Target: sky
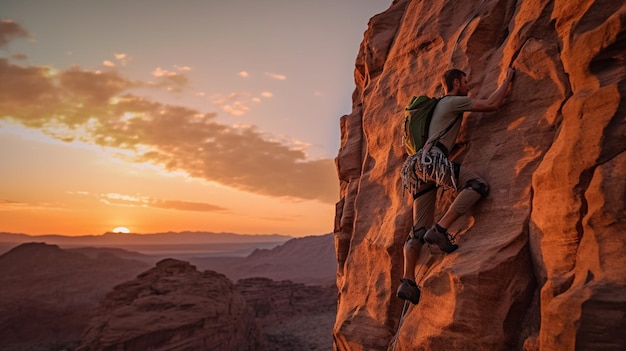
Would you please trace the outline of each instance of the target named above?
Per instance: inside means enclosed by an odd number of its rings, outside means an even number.
[[[29,234],[93,235],[124,228],[134,233],[202,231],[250,234],[320,235],[332,232],[339,191],[334,162],[340,143],[339,118],[351,112],[355,60],[370,18],[390,7],[391,0],[335,0],[295,1],[281,0],[179,1],[1,0],[0,9],[0,231]]]

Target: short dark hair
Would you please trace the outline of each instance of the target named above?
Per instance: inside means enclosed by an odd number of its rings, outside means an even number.
[[[454,89],[454,85],[453,83],[456,78],[460,81],[462,77],[466,76],[466,73],[458,69],[451,69],[447,71],[446,71],[443,76],[444,85],[445,85],[447,91]]]

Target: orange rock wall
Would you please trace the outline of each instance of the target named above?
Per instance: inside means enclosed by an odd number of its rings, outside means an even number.
[[[626,349],[626,253],[626,184],[624,180],[626,169],[626,5],[619,1],[584,0],[578,1],[421,1],[395,0],[388,10],[372,18],[357,56],[352,114],[341,117],[341,145],[336,161],[342,191],[335,219],[335,243],[338,261],[338,312],[333,334],[336,350],[474,350],[557,350]],[[490,183],[491,192],[473,211],[459,220],[449,231],[457,236],[458,250],[448,256],[426,246],[421,249],[417,280],[423,291],[420,303],[409,308],[402,324],[398,329],[403,302],[394,297],[402,272],[402,248],[411,224],[410,198],[402,189],[399,174],[405,156],[400,134],[404,107],[413,94],[442,95],[441,74],[452,66],[467,72],[471,97],[485,98],[496,88],[510,65],[518,72],[503,106],[498,112],[465,114],[456,161],[476,170]],[[451,194],[441,193],[437,213],[449,203]]]

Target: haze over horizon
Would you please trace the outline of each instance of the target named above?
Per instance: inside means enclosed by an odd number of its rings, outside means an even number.
[[[148,3],[139,0],[99,2],[26,0],[0,3],[0,73],[9,84],[0,84],[0,160],[4,168],[0,176],[0,231],[33,235],[85,235],[110,232],[154,233],[192,231],[283,234],[295,237],[331,233],[339,187],[333,163],[340,143],[339,118],[351,112],[354,64],[369,18],[385,10],[392,2],[346,0],[299,3],[284,0],[175,3],[159,0]]]

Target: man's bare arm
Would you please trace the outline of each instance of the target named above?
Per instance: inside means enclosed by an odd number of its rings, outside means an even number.
[[[505,79],[495,91],[486,99],[477,99],[473,100],[470,111],[481,112],[488,112],[497,110],[502,104],[506,95],[508,86],[512,80],[515,72],[513,68],[507,68],[507,75]]]

